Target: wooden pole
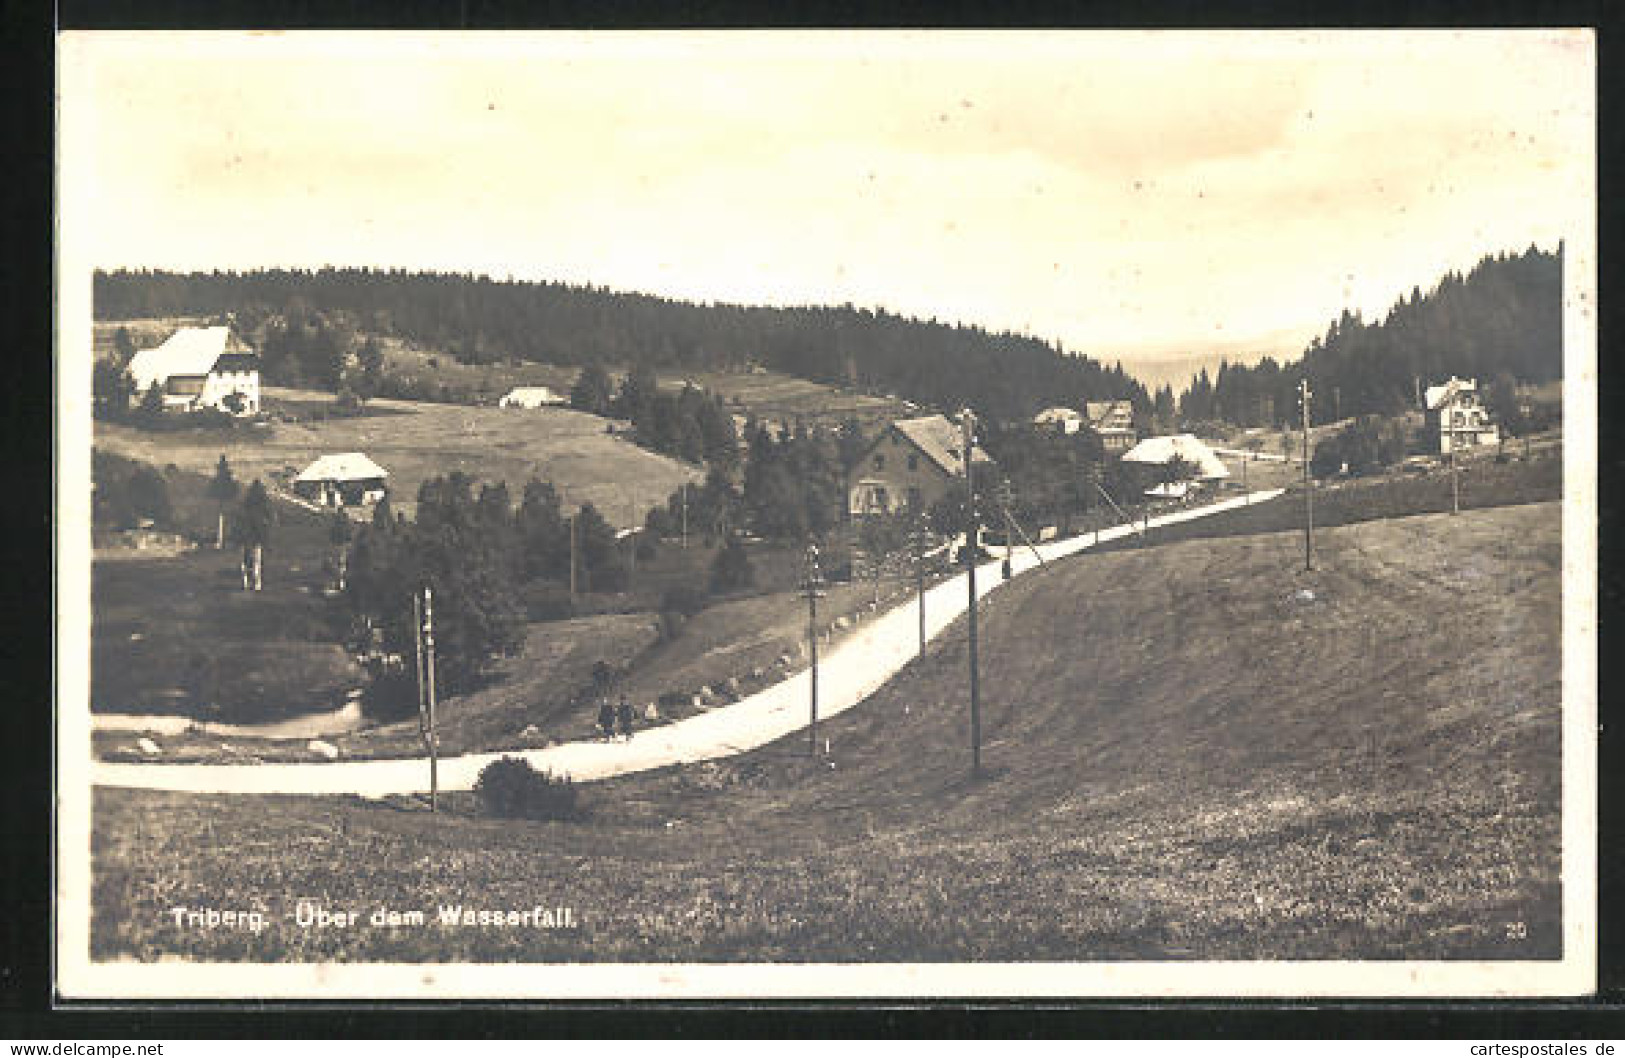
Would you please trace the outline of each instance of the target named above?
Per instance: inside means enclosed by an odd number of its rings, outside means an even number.
[[[572,513],[569,518],[569,541],[570,549],[569,568],[569,590],[572,607],[575,606],[577,593],[577,531],[576,527],[577,515]]]
[[[978,546],[978,530],[972,457],[974,441],[974,415],[967,407],[962,414],[963,461],[967,489],[965,554],[967,570],[971,748],[973,777],[980,774],[980,720],[978,646],[978,614],[976,580],[976,566]]]
[[[818,682],[817,599],[820,594],[821,576],[818,565],[818,553],[816,545],[809,544],[804,559],[804,589],[808,604],[808,625],[807,630],[810,664],[809,729],[809,757],[817,757]]]
[[[424,644],[426,671],[428,745],[430,760],[430,808],[432,813],[437,811],[438,779],[438,744],[436,721],[435,652],[433,632],[432,588],[424,587]]]
[[[1313,567],[1313,485],[1310,467],[1310,408],[1311,392],[1307,376],[1300,381],[1300,388],[1303,436],[1303,474],[1305,498],[1305,571],[1311,571]]]

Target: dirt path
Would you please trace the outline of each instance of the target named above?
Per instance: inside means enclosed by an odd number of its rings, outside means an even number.
[[[471,754],[440,761],[439,784],[443,790],[470,790],[482,768],[502,756],[521,756],[537,767],[585,781],[733,755],[768,743],[807,727],[810,673],[803,671],[733,705],[639,734],[628,743],[573,742],[539,749]],[[356,794],[373,797],[424,792],[428,787],[428,766],[423,759],[249,765],[92,763],[91,776],[95,785],[208,793]],[[819,718],[835,716],[862,702],[916,655],[918,639],[918,610],[911,600],[869,620],[822,657],[819,669]],[[926,591],[926,636],[935,638],[967,609],[967,592],[963,573]],[[1045,561],[1061,558],[1134,532],[1129,525],[1038,546]],[[1150,519],[1152,527],[1203,517],[1279,495],[1282,490],[1270,490]],[[978,599],[1003,585],[998,558],[978,567]],[[1012,557],[1013,574],[1018,576],[1040,565],[1032,550],[1020,549]]]

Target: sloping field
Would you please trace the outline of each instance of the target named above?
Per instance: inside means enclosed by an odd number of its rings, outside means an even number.
[[[721,396],[733,411],[773,422],[803,420],[809,424],[837,425],[849,417],[868,424],[926,413],[912,407],[899,398],[873,396],[774,372],[746,373],[697,371],[679,375],[661,374],[661,384],[680,386],[685,381]]]
[[[1548,503],[1346,526],[1321,534],[1319,569],[1303,574],[1291,533],[1197,541],[1063,560],[992,595],[982,619],[984,778],[968,779],[964,638],[951,630],[937,649],[863,704],[824,726],[832,756],[812,765],[796,737],[737,758],[585,786],[586,820],[532,823],[480,818],[469,794],[450,797],[451,817],[339,798],[265,798],[98,791],[92,945],[97,957],[263,959],[763,960],[1549,958],[1559,955],[1559,507]],[[497,909],[568,903],[579,928],[565,931],[433,926],[435,905],[473,901]],[[330,909],[423,908],[432,924],[413,928],[297,929],[294,900],[314,896]],[[166,909],[198,905],[262,908],[271,925],[261,934],[177,930]]]
[[[604,419],[560,407],[533,411],[378,399],[368,404],[381,414],[298,423],[276,423],[250,431],[152,433],[114,424],[96,424],[96,445],[159,466],[174,463],[182,469],[210,475],[223,451],[239,480],[293,476],[320,454],[361,450],[389,471],[393,504],[409,514],[422,481],[458,469],[482,481],[506,481],[516,502],[531,476],[555,484],[567,509],[591,501],[613,525],[641,524],[648,508],[664,502],[683,480],[700,481],[701,471],[608,435]]]

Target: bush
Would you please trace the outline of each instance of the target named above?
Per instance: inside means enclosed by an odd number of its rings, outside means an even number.
[[[473,789],[488,814],[505,818],[548,819],[567,819],[577,814],[577,791],[568,776],[556,777],[545,771],[538,771],[525,759],[505,755],[482,769]]]
[[[662,612],[676,613],[685,617],[692,616],[704,609],[708,601],[708,594],[704,587],[696,584],[684,583],[671,586],[663,593],[659,607]]]
[[[720,594],[748,588],[754,583],[754,571],[742,541],[736,536],[730,536],[727,540],[714,561],[711,574],[711,590]]]

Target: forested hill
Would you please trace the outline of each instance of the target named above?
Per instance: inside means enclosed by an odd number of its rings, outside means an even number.
[[[1415,405],[1416,390],[1454,375],[1489,382],[1498,379],[1537,383],[1562,377],[1562,246],[1548,254],[1533,246],[1523,253],[1484,257],[1467,275],[1449,273],[1426,295],[1418,288],[1399,300],[1381,322],[1368,323],[1347,310],[1306,348],[1302,368],[1287,369],[1269,358],[1252,367],[1222,366],[1216,377],[1200,376],[1180,399],[1180,416],[1188,421],[1219,419],[1250,426],[1291,417],[1296,406],[1295,386],[1306,368],[1314,395],[1312,414],[1322,422],[1334,415],[1390,414]]]
[[[276,316],[343,313],[363,329],[449,350],[460,359],[477,362],[513,359],[563,364],[725,369],[755,364],[816,381],[893,393],[930,406],[952,409],[967,404],[1002,419],[1028,416],[1046,406],[1125,396],[1148,408],[1146,390],[1123,372],[1027,336],[921,321],[849,306],[777,308],[697,304],[592,287],[496,280],[461,275],[363,269],[324,269],[179,274],[147,271],[97,272],[94,309],[98,319],[234,314],[245,332]]]

